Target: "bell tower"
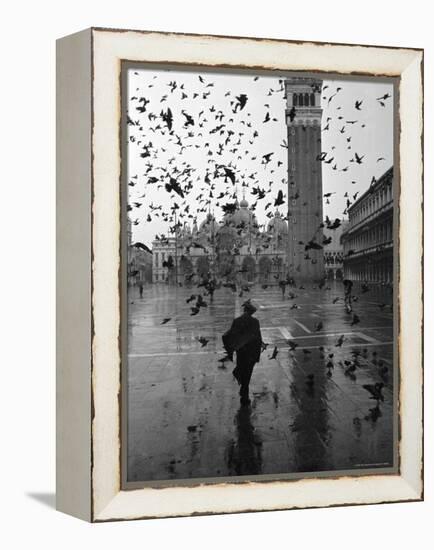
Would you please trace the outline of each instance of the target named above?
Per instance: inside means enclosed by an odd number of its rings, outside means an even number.
[[[322,164],[319,160],[321,152],[321,121],[322,115],[321,100],[322,80],[303,77],[292,77],[285,79],[286,117],[288,153],[288,235],[287,262],[289,274],[297,280],[319,281],[324,275],[324,265],[323,250],[310,249],[306,251],[305,246],[311,241],[322,246],[323,235],[322,230],[323,212]]]

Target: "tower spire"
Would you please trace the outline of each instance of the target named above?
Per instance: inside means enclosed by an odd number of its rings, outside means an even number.
[[[299,77],[285,78],[284,84],[286,101],[286,115],[288,154],[288,199],[297,189],[298,199],[294,205],[288,200],[288,213],[287,269],[297,277],[306,280],[318,280],[322,278],[324,273],[324,264],[323,251],[311,250],[309,259],[305,257],[304,248],[300,243],[309,241],[316,232],[318,227],[318,219],[322,221],[323,198],[321,165],[312,175],[310,167],[317,164],[315,160],[321,151],[321,121],[322,115],[321,100],[322,80],[317,78]]]

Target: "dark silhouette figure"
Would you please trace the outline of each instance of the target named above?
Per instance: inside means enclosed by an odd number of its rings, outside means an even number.
[[[352,291],[353,283],[350,279],[345,279],[343,282],[345,295],[344,296],[345,306],[348,313],[351,313],[352,309],[352,297],[351,293]]]
[[[286,297],[285,296],[287,281],[285,280],[280,280],[278,284],[279,288],[280,287],[282,294],[282,298]]]
[[[143,284],[141,281],[139,284],[139,290],[140,298],[143,298],[143,291],[144,289]]]
[[[206,281],[204,286],[208,293],[210,297],[210,302],[213,302],[214,293],[217,287],[215,279],[211,278]]]
[[[234,351],[237,354],[236,365],[232,373],[240,386],[241,405],[247,405],[250,403],[249,394],[249,385],[254,365],[260,360],[260,356],[263,346],[259,321],[253,317],[256,307],[248,300],[243,305],[244,311],[242,315],[234,320],[230,329],[222,337],[224,346],[228,356],[232,359]]]

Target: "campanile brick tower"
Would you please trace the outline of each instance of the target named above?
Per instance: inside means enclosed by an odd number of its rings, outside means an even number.
[[[324,275],[324,265],[323,250],[305,250],[306,244],[313,239],[321,246],[323,238],[321,226],[323,219],[322,164],[318,159],[321,152],[321,119],[322,115],[321,98],[322,80],[314,78],[294,77],[285,79],[286,114],[288,153],[288,252],[287,263],[289,274],[297,280],[319,281]]]

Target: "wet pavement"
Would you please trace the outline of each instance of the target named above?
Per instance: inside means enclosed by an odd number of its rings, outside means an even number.
[[[352,307],[361,321],[352,326],[353,316],[344,310],[342,284],[332,282],[323,291],[306,284],[306,289],[294,289],[295,298],[284,297],[276,287],[263,290],[259,284],[241,298],[226,287],[217,290],[212,304],[206,296],[208,306],[192,317],[186,298],[203,290],[153,285],[146,287],[142,299],[134,287],[129,294],[127,475],[128,481],[140,481],[268,474],[302,473],[389,467],[393,465],[393,318],[390,289],[374,287],[363,295],[354,289],[358,298]],[[221,337],[239,311],[241,303],[248,298],[255,299],[261,307],[255,315],[260,321],[263,340],[270,345],[254,369],[250,387],[251,406],[240,406],[238,387],[231,373],[234,364],[217,362],[223,356]],[[383,401],[377,402],[363,385],[382,383]],[[209,342],[203,348],[197,337],[205,337]],[[274,346],[278,348],[277,359],[270,359]],[[290,350],[288,341],[298,344],[296,350]],[[343,335],[342,346],[336,346]]]

